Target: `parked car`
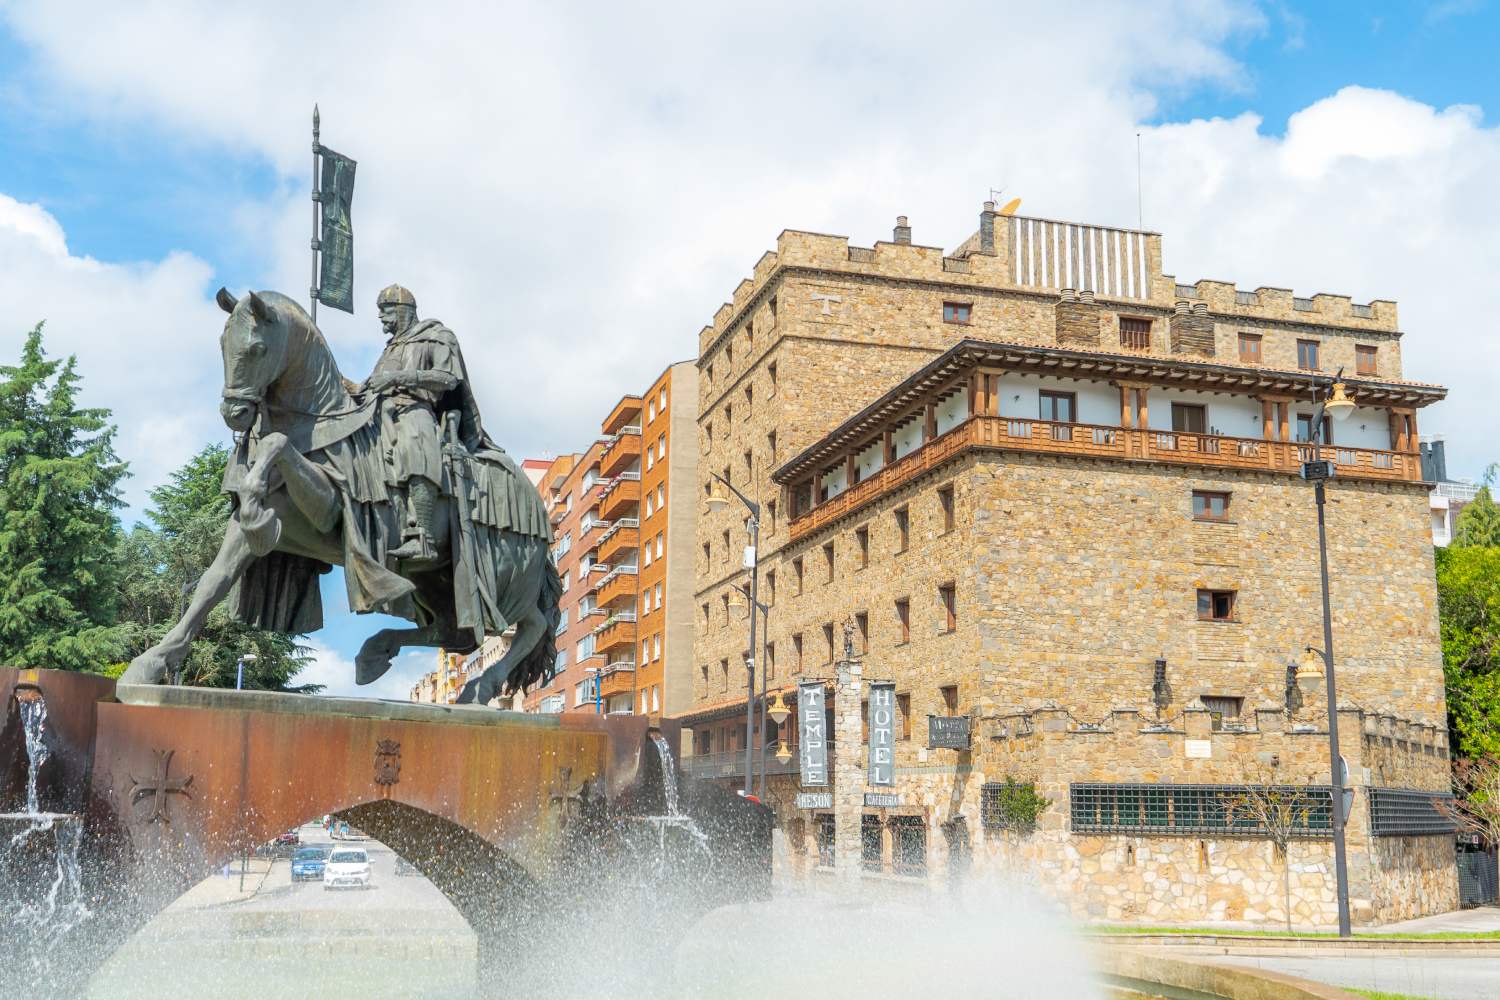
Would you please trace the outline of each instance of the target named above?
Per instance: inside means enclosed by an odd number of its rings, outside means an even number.
[[[293,855],[291,862],[291,882],[307,880],[319,880],[323,878],[326,862],[332,850],[330,845],[313,845],[299,848]]]
[[[361,888],[368,888],[370,884],[370,865],[367,852],[361,848],[353,848],[339,847],[330,854],[324,866],[323,877],[324,889],[354,886]]]

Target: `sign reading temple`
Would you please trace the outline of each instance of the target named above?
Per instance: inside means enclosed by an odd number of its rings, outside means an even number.
[[[821,682],[802,682],[798,689],[799,748],[801,785],[809,787],[827,786],[828,782],[828,761],[824,687]]]

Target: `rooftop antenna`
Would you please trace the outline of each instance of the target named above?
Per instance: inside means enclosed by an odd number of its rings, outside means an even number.
[[[1141,134],[1138,130],[1136,134],[1137,142],[1137,170],[1138,192],[1138,229],[1144,230],[1143,218],[1142,178],[1141,163]]]
[[[1021,198],[1014,198],[998,209],[999,216],[1013,216],[1020,206],[1021,202]],[[1004,192],[1004,189],[989,188],[989,200],[992,204],[998,202],[998,196]]]

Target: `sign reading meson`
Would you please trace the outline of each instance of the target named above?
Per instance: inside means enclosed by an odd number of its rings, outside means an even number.
[[[971,737],[970,716],[957,716],[951,717],[929,715],[929,748],[941,748],[963,750],[971,749]]]
[[[874,682],[871,687],[868,709],[869,766],[868,783],[875,786],[890,786],[894,784],[894,737],[896,702],[895,684],[887,682]]]
[[[808,787],[828,786],[828,756],[824,688],[822,682],[802,682],[798,688],[798,716],[800,735],[799,759],[801,784]]]

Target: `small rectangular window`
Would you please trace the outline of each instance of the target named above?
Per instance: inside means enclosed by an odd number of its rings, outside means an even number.
[[[1197,612],[1199,620],[1208,621],[1234,621],[1236,592],[1229,590],[1215,590],[1199,589],[1197,593]]]
[[[711,565],[711,542],[704,542],[702,545],[702,552],[705,565]]]
[[[938,489],[937,494],[941,510],[944,533],[951,532],[955,527],[954,494],[954,487],[949,486]]]
[[[793,666],[795,671],[800,673],[803,667],[803,637],[802,633],[797,633],[792,636],[793,652]]]
[[[1122,347],[1137,350],[1148,350],[1151,345],[1152,320],[1143,318],[1121,316],[1119,321],[1120,327],[1120,342]]]
[[[835,657],[834,632],[834,625],[830,622],[823,625],[822,629],[825,645],[826,658],[825,662],[832,663]]]
[[[1314,424],[1313,414],[1308,413],[1298,413],[1296,420],[1295,440],[1299,442],[1311,442],[1313,438]],[[1322,422],[1320,438],[1320,444],[1329,445],[1333,444],[1332,437],[1332,423],[1330,417],[1325,415]]]
[[[1238,334],[1239,358],[1242,362],[1256,364],[1260,363],[1262,358],[1262,336],[1258,334],[1242,333]]]
[[[767,679],[773,679],[775,676],[775,643],[768,642],[765,646],[765,666]]]
[[[794,595],[802,595],[804,586],[804,562],[802,557],[798,557],[792,561],[794,577]]]
[[[822,548],[825,563],[826,573],[825,582],[833,583],[834,577],[835,560],[834,555],[834,544],[828,541]]]
[[[911,699],[909,693],[898,693],[896,697],[897,709],[897,739],[904,741],[911,739]]]
[[[971,322],[972,303],[946,302],[943,305],[943,321],[947,323],[967,325]]]
[[[1192,503],[1193,519],[1203,521],[1228,521],[1230,494],[1226,492],[1194,490],[1192,494]]]
[[[769,395],[774,395],[777,389],[778,371],[777,362],[770,362],[767,367],[768,378],[770,385]]]
[[[744,388],[745,411],[748,413],[752,411],[753,405],[753,384],[747,383]]]
[[[1243,698],[1236,696],[1220,696],[1202,695],[1201,701],[1210,714],[1212,731],[1223,731],[1225,722],[1233,723],[1239,719],[1242,710]]]
[[[866,568],[869,563],[869,532],[868,527],[861,527],[855,530],[856,548],[859,569]]]
[[[710,624],[710,613],[709,604],[705,602],[701,606],[701,612],[703,624],[706,627]]]
[[[726,530],[722,532],[722,538],[724,554],[724,558],[727,562],[730,557],[730,532]]]
[[[753,452],[747,448],[742,455],[745,468],[745,477],[747,481],[753,480]]]
[[[1369,345],[1356,345],[1356,374],[1372,375],[1377,373],[1377,348]]]
[[[1171,404],[1172,428],[1175,432],[1203,434],[1207,431],[1206,407],[1198,404],[1187,404],[1175,402]]]
[[[776,594],[776,572],[773,570],[768,570],[766,574],[766,580],[765,584],[766,594],[765,604],[769,607],[774,606]]]
[[[1069,392],[1058,392],[1042,390],[1039,394],[1040,411],[1038,418],[1042,420],[1068,423],[1077,421],[1076,394]]]
[[[904,506],[893,511],[897,530],[897,553],[905,552],[909,544],[909,508]]]
[[[940,602],[945,612],[945,632],[952,632],[956,630],[957,619],[956,614],[956,584],[948,583],[938,587]]]
[[[868,653],[869,647],[869,621],[867,612],[862,611],[855,614],[856,632],[859,644],[859,649],[862,654]]]
[[[1298,367],[1303,370],[1319,370],[1319,342],[1314,340],[1297,340]]]
[[[774,463],[777,455],[777,435],[775,431],[772,431],[767,434],[767,448],[770,461]]]
[[[774,535],[776,531],[776,524],[777,504],[775,500],[771,500],[766,502],[767,518],[767,535]]]
[[[902,598],[895,601],[895,609],[898,627],[898,642],[903,644],[910,641],[910,603],[908,598]]]
[[[946,685],[939,688],[945,714],[949,716],[954,716],[958,714],[958,687],[954,685]]]

